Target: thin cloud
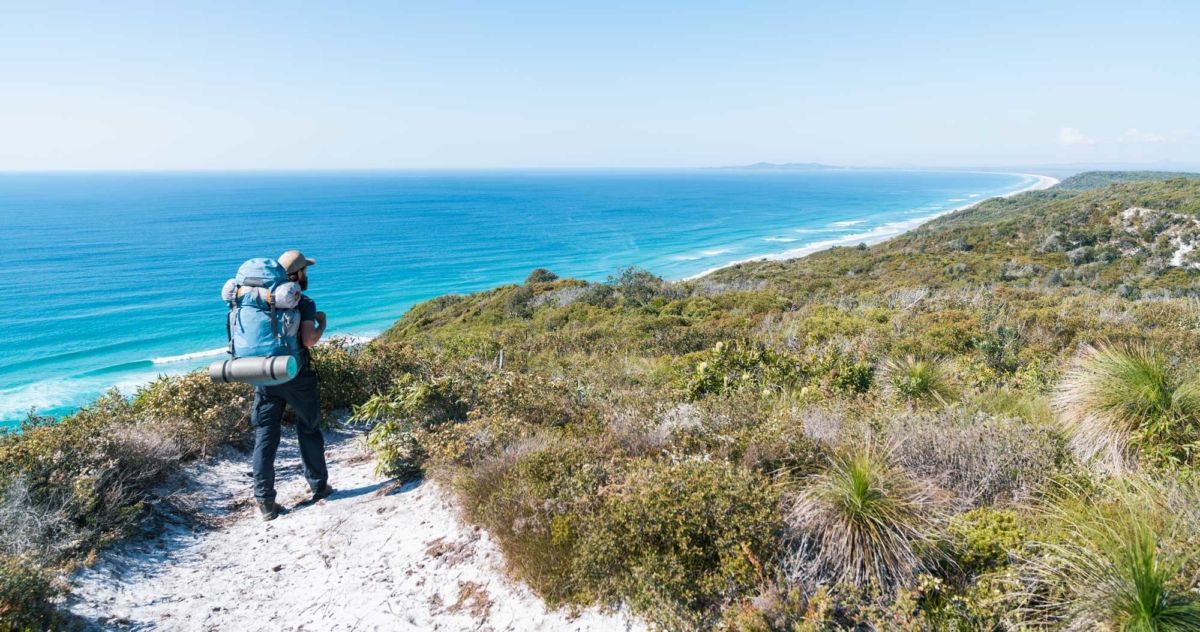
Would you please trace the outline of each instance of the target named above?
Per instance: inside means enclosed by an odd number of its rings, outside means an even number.
[[[1167,138],[1159,134],[1150,133],[1141,131],[1136,128],[1131,128],[1117,138],[1117,142],[1132,142],[1136,143],[1147,142],[1164,142]]]
[[[1171,142],[1186,143],[1191,142],[1195,140],[1195,136],[1191,130],[1180,129],[1180,130],[1173,130],[1169,138]]]
[[[1064,127],[1059,130],[1059,140],[1061,144],[1068,145],[1090,145],[1095,144],[1095,140],[1085,135],[1077,129],[1070,127]]]

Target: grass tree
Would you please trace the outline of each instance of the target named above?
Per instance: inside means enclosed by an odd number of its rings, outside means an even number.
[[[795,579],[820,582],[846,582],[860,587],[874,586],[887,590],[912,583],[928,563],[919,549],[931,549],[932,535],[939,511],[930,488],[909,478],[893,463],[889,452],[875,445],[866,445],[832,456],[826,470],[815,478],[799,496],[789,517],[789,524],[798,543],[792,562]]]
[[[1083,460],[1098,459],[1111,465],[1121,466],[1132,453],[1139,452],[1153,462],[1170,464],[1192,459],[1198,440],[1197,424],[1200,419],[1200,390],[1195,381],[1183,379],[1173,368],[1169,359],[1154,348],[1144,345],[1087,347],[1060,385],[1053,404],[1060,422],[1072,437],[1073,446]]]
[[[899,399],[918,403],[942,405],[957,400],[959,394],[953,382],[952,377],[943,362],[937,359],[922,359],[909,355],[901,358],[886,358],[882,364],[883,384],[885,389]]]
[[[1067,621],[1067,629],[1136,632],[1192,632],[1200,630],[1200,606],[1193,566],[1197,553],[1193,542],[1198,535],[1193,514],[1199,498],[1194,491],[1166,490],[1148,482],[1115,482],[1087,495],[1073,491],[1049,510],[1051,522],[1058,525],[1057,541],[1044,545],[1045,554],[1032,565],[1047,594],[1058,595],[1062,598],[1046,605],[1047,621]]]

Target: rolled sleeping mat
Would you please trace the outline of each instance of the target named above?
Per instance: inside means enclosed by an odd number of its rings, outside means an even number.
[[[282,384],[294,378],[298,371],[298,365],[295,357],[290,355],[283,356],[247,357],[216,361],[209,366],[209,378],[215,383],[241,382],[257,386],[270,386]]]

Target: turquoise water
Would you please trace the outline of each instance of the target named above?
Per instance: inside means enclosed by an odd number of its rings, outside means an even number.
[[[534,267],[547,267],[562,275],[601,281],[620,266],[636,265],[672,279],[685,278],[734,261],[882,239],[937,213],[1031,185],[1034,178],[1008,174],[850,171],[768,173],[697,171],[639,172],[440,172],[259,174],[0,174],[0,424],[18,421],[31,408],[57,414],[84,403],[113,385],[128,391],[162,373],[180,373],[209,363],[225,344],[220,287],[243,260],[297,248],[316,260],[308,293],[329,316],[331,332],[371,336],[384,330],[414,303],[445,293],[464,293],[521,281]]]

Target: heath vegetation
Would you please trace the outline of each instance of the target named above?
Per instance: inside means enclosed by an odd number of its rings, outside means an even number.
[[[829,249],[797,260],[739,264],[694,281],[668,282],[644,270],[622,269],[602,284],[564,278],[539,268],[525,282],[467,296],[446,296],[413,307],[386,333],[366,346],[334,342],[316,354],[326,410],[348,409],[369,431],[382,476],[438,478],[473,522],[497,537],[511,573],[556,607],[626,607],[663,630],[1200,630],[1196,476],[1200,405],[1195,359],[1200,351],[1200,270],[1188,258],[1200,209],[1200,180],[1182,178],[1147,181],[1088,173],[1067,186],[984,202],[874,247]],[[16,628],[36,627],[60,588],[61,570],[135,527],[155,511],[155,488],[180,462],[204,457],[245,433],[248,390],[210,385],[195,375],[161,380],[128,399],[115,394],[58,422],[32,417],[21,432],[0,438],[4,568],[0,614]]]

